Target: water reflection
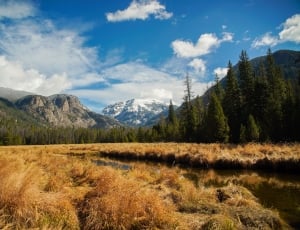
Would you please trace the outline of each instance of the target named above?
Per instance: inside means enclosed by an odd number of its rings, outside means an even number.
[[[126,170],[130,170],[131,168],[132,167],[128,164],[126,164],[116,161],[110,161],[98,158],[96,159],[92,159],[92,162],[99,166],[108,166],[112,167],[116,169]]]
[[[284,174],[276,174],[261,172],[245,171],[223,170],[204,170],[188,169],[183,175],[194,182],[195,186],[210,186],[219,187],[227,185],[231,183],[243,186],[249,189],[259,200],[265,207],[272,208],[278,210],[282,218],[286,220],[290,225],[296,229],[300,229],[300,175]]]
[[[271,173],[259,171],[233,170],[217,170],[211,169],[207,170],[191,168],[182,168],[180,171],[184,177],[192,181],[196,187],[204,186],[207,187],[220,187],[225,186],[231,183],[237,185],[243,186],[250,190],[259,200],[265,207],[278,210],[281,217],[291,226],[296,229],[300,229],[300,175],[289,174]],[[108,166],[125,170],[129,170],[138,164],[144,164],[152,168],[157,168],[158,171],[160,167],[166,167],[166,164],[160,165],[159,163],[147,162],[115,161],[109,161],[104,158],[92,159],[97,165]],[[178,170],[178,168],[174,166],[174,170]]]

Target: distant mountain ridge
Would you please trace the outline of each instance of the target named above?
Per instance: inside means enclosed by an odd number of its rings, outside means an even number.
[[[4,87],[0,87],[0,97],[4,98],[10,101],[15,101],[20,98],[24,97],[28,95],[32,95],[33,93],[28,92],[19,90],[15,90],[8,88]]]
[[[288,79],[297,77],[299,75],[300,67],[300,51],[288,50],[279,50],[271,54],[273,55],[275,64],[279,66],[283,72],[284,77]],[[261,62],[265,63],[267,55],[257,57],[250,60],[250,62],[254,70],[258,70],[259,66]],[[236,68],[237,69],[238,68],[238,64],[237,63]]]
[[[300,51],[288,50],[279,50],[272,53],[272,55],[275,63],[281,70],[283,74],[283,77],[287,79],[296,79],[299,75],[300,77]],[[267,55],[263,55],[265,56],[261,56],[253,58],[254,59],[249,59],[249,61],[255,74],[257,74],[259,70],[259,66],[261,63],[266,64],[266,61]],[[209,100],[209,95],[214,86],[211,86],[201,97],[205,105],[206,104],[207,104]],[[238,72],[239,72],[238,62],[233,66],[233,70],[234,70],[237,77],[239,76]],[[226,75],[220,82],[223,87],[225,87],[226,83]]]
[[[153,99],[132,99],[122,102],[118,102],[114,104],[109,105],[102,110],[103,114],[114,118],[123,123],[129,126],[146,126],[155,124],[161,114],[166,115],[168,108],[167,104],[157,100]]]
[[[8,99],[2,98],[0,101],[0,117],[2,116],[7,119],[11,119],[32,123],[34,123],[47,126],[48,125],[56,127],[72,127],[95,128],[93,127],[102,128],[109,128],[122,125],[115,119],[91,111],[80,103],[79,99],[76,96],[64,94],[58,94],[47,97],[39,95],[27,95],[18,99],[17,98],[19,96],[8,97],[17,99],[16,101],[11,101]],[[13,94],[14,90],[9,90]],[[18,91],[15,95],[20,95]],[[5,95],[0,93],[2,97]]]

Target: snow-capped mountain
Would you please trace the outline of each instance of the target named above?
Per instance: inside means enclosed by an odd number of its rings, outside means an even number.
[[[160,114],[166,115],[168,111],[168,104],[162,102],[154,99],[133,99],[123,102],[119,102],[108,106],[103,109],[102,113],[105,115],[110,116],[116,119],[121,122],[130,126],[138,126],[153,125],[151,124],[157,120],[155,118],[159,119]]]

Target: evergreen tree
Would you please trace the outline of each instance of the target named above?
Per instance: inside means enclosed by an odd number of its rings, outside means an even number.
[[[195,108],[192,103],[192,91],[191,87],[192,87],[191,83],[191,79],[189,75],[187,73],[184,83],[186,87],[185,92],[184,101],[181,112],[181,131],[186,141],[192,141],[195,139],[196,123],[196,113]]]
[[[299,133],[300,127],[300,95],[300,70],[298,74],[297,83],[295,85],[295,119],[294,124],[295,130],[297,130],[295,138],[295,140],[300,141],[300,131]]]
[[[240,130],[240,139],[239,137],[240,141],[238,142],[243,143],[247,142],[246,133],[246,127],[242,124],[241,123]]]
[[[178,123],[177,117],[176,115],[172,101],[171,99],[170,101],[168,113],[168,123],[172,124],[173,125],[176,123]]]
[[[196,118],[195,116],[196,122],[195,120],[196,125],[195,138],[196,141],[200,142],[204,139],[203,136],[204,131],[203,130],[203,126],[205,114],[205,110],[201,97],[197,96],[194,101],[194,106],[195,112]]]
[[[208,142],[227,142],[229,138],[229,127],[220,102],[218,98],[214,92],[213,92],[210,98],[206,120],[205,124],[206,138]]]
[[[241,53],[240,58],[238,65],[239,69],[239,75],[241,92],[242,100],[242,118],[243,122],[245,122],[250,114],[253,112],[254,98],[254,78],[253,74],[252,67],[247,54],[245,50],[244,49]]]
[[[220,80],[217,74],[215,76],[215,82],[214,91],[220,102],[222,102],[224,95],[224,90],[221,84],[220,85]]]
[[[240,91],[237,79],[234,73],[234,71],[231,63],[229,60],[228,66],[228,70],[226,78],[226,84],[225,93],[223,101],[223,104],[224,112],[228,120],[228,124],[230,129],[230,141],[233,142],[237,143],[239,141],[240,133],[239,134],[240,128],[240,123],[241,104]]]
[[[258,141],[259,139],[259,129],[255,121],[254,117],[250,114],[248,118],[246,130],[246,140],[251,142],[252,141]]]
[[[286,85],[286,98],[282,106],[283,112],[283,128],[282,137],[281,139],[285,141],[291,141],[296,139],[296,133],[300,131],[296,129],[296,125],[297,115],[295,108],[297,107],[296,102],[295,90],[294,89],[292,85],[293,83],[289,80]]]
[[[179,139],[179,124],[174,108],[172,101],[173,100],[170,100],[169,111],[168,116],[167,131],[167,140],[170,141],[178,141]]]
[[[279,67],[275,65],[275,62],[270,49],[269,48],[267,55],[267,76],[269,84],[270,90],[270,99],[268,108],[269,110],[268,118],[269,118],[271,123],[270,126],[271,130],[270,131],[270,135],[273,141],[279,141],[281,138],[281,134],[283,130],[283,103],[286,97],[286,86],[281,71]]]
[[[269,84],[267,78],[267,74],[263,62],[261,62],[259,66],[257,77],[255,81],[255,100],[253,115],[255,116],[256,120],[259,125],[261,129],[260,136],[260,140],[265,141],[269,139],[270,128],[271,126],[269,116],[269,110],[271,101],[270,100],[270,89]]]

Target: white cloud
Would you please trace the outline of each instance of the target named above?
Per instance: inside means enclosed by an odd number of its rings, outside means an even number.
[[[201,75],[202,77],[205,74],[206,70],[206,64],[204,60],[197,58],[196,58],[192,60],[188,65],[192,67],[196,72],[197,73]]]
[[[225,68],[219,67],[215,69],[213,70],[215,71],[213,71],[215,75],[217,75],[219,79],[220,79],[224,78],[227,74],[228,68]]]
[[[113,66],[114,67],[107,68],[101,73],[104,78],[108,80],[117,80],[125,82],[134,82],[138,83],[153,82],[159,82],[163,81],[169,77],[169,75],[168,74],[149,67],[139,62],[130,62],[122,64],[121,64]]]
[[[104,88],[95,90],[90,89],[70,90],[68,92],[89,100],[92,100],[96,103],[100,101],[105,105],[134,98],[153,98],[168,103],[171,98],[175,104],[181,104],[185,89],[184,82],[184,74],[179,78],[140,63],[135,62],[131,62],[111,67],[103,72],[103,77],[113,79],[123,80],[121,82],[108,85]],[[206,83],[193,80],[192,89],[195,95],[202,95],[207,89],[212,82]],[[99,105],[98,111],[101,111],[101,106]],[[114,77],[109,74],[115,73]]]
[[[2,76],[0,79],[0,86],[4,87],[27,91],[39,94],[46,95],[51,95],[71,87],[71,85],[65,72],[59,75],[60,74],[55,74],[50,76],[46,76],[35,69],[28,69],[24,68],[21,64],[16,62],[8,61],[5,56],[0,56],[0,76]]]
[[[44,73],[49,74],[61,73],[67,70],[69,75],[77,75],[88,71],[94,67],[97,62],[97,50],[98,49],[84,46],[84,38],[75,31],[56,28],[52,21],[48,20],[42,20],[38,21],[34,20],[25,20],[10,24],[0,24],[0,49],[11,59],[20,61],[25,67],[38,69]]]
[[[0,21],[0,45],[2,65],[0,67],[1,76],[5,76],[6,80],[1,78],[1,85],[7,87],[29,91],[39,94],[46,95],[62,92],[71,87],[78,87],[105,80],[97,73],[97,69],[100,65],[98,55],[98,51],[96,47],[85,47],[85,38],[75,29],[58,29],[55,25],[53,21],[40,18],[32,18],[34,19],[12,20],[8,23]]]
[[[1,0],[0,9],[0,20],[3,18],[15,19],[19,19],[24,18],[35,15],[36,11],[35,7],[27,2],[23,2],[11,0]]]
[[[269,31],[268,33],[267,33],[260,37],[255,39],[252,44],[252,47],[256,48],[262,46],[269,46],[271,47],[276,45],[280,42],[277,37],[273,36],[272,35]]]
[[[190,75],[194,76],[201,81],[208,80],[207,68],[207,64],[206,61],[201,58],[195,58],[191,59],[185,58],[181,58],[174,56],[173,56],[165,62],[161,67],[160,70],[178,78],[183,78],[186,74],[188,71]]]
[[[150,15],[154,15],[154,18],[162,20],[171,18],[173,14],[169,12],[166,11],[166,7],[158,2],[157,0],[133,0],[129,6],[129,7],[123,10],[119,10],[113,13],[107,13],[106,16],[107,20],[111,22],[116,22],[130,20],[138,20],[136,19],[144,20],[150,17]]]
[[[270,31],[258,38],[255,38],[253,42],[252,41],[252,46],[253,48],[257,48],[263,46],[274,46],[280,43],[287,42],[291,42],[300,43],[300,14],[296,14],[289,18],[280,26],[284,28],[282,29],[277,36],[273,36]]]
[[[213,49],[219,47],[222,42],[227,42],[232,41],[233,37],[233,33],[224,32],[222,38],[220,39],[214,34],[210,33],[202,34],[199,38],[196,44],[194,44],[190,41],[178,40],[173,41],[171,45],[175,54],[179,57],[186,58],[192,58],[202,56],[212,52]]]
[[[225,42],[231,42],[233,39],[233,35],[234,37],[233,33],[227,32],[223,32],[222,35],[223,33],[223,37],[220,41],[220,43]]]
[[[225,30],[227,27],[227,25],[222,25],[222,29]]]
[[[172,56],[170,59],[166,60],[167,61],[163,64],[162,65],[160,69],[162,70],[160,71],[166,72],[172,75],[182,77],[186,72],[188,64],[190,61],[191,60],[175,57],[177,56]]]
[[[296,43],[300,43],[300,14],[296,14],[286,20],[284,24],[283,22],[283,29],[279,34],[279,36],[280,40],[285,41],[291,41]]]

